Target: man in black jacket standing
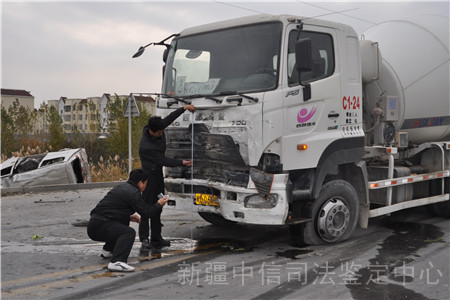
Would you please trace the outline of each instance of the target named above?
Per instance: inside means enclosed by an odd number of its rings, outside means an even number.
[[[149,183],[143,194],[145,202],[150,205],[155,204],[158,200],[157,194],[164,193],[164,181],[162,168],[165,166],[173,167],[178,166],[192,166],[192,160],[184,160],[172,159],[165,156],[166,146],[166,139],[164,133],[164,129],[168,126],[187,110],[192,113],[196,110],[194,105],[184,105],[171,113],[163,119],[157,116],[150,118],[147,125],[143,129],[142,137],[140,142],[139,153],[142,167],[149,177]],[[142,249],[153,249],[157,250],[165,247],[170,246],[170,242],[163,239],[161,233],[161,225],[160,214],[150,219],[151,235],[149,242],[149,219],[142,219],[139,225],[139,238],[142,244]]]
[[[91,212],[91,217],[88,224],[87,229],[88,236],[93,240],[106,242],[103,248],[102,257],[107,258],[111,258],[107,268],[111,271],[128,272],[134,271],[135,268],[127,264],[127,260],[133,246],[136,234],[135,230],[129,226],[130,221],[140,223],[140,217],[134,213],[137,213],[141,215],[144,220],[161,214],[162,208],[168,201],[168,197],[160,199],[154,204],[150,206],[145,203],[142,194],[147,185],[148,178],[145,172],[141,168],[130,172],[128,181],[117,186],[110,190]]]

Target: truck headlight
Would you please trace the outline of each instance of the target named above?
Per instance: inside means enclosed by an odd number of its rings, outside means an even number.
[[[247,208],[272,208],[276,206],[278,201],[278,194],[270,194],[267,200],[263,198],[258,194],[254,194],[254,195],[247,196],[244,201],[244,206]]]

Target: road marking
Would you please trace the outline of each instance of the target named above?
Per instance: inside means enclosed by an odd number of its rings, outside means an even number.
[[[69,279],[65,279],[48,283],[39,284],[27,287],[12,289],[6,291],[2,291],[2,297],[24,294],[31,294],[40,296],[44,296],[50,294],[49,289],[63,287],[68,284],[79,283],[107,277],[119,277],[118,274],[122,275],[127,273],[117,273],[106,271],[100,274],[82,275],[78,277],[73,277]],[[2,289],[6,289],[5,286],[14,285],[56,277],[74,274],[81,272],[100,270],[107,267],[106,263],[105,264],[83,267],[75,269],[30,277],[6,282],[2,283]],[[222,249],[218,249],[212,251],[194,254],[167,259],[152,263],[136,267],[136,270],[148,270],[179,262],[180,261],[223,251]],[[129,260],[130,263],[135,262],[154,260],[151,255],[146,257],[142,257],[134,258]],[[187,250],[175,250],[173,255],[180,254],[185,254]],[[203,248],[216,246],[218,244],[214,244],[210,245],[206,245],[199,248]]]

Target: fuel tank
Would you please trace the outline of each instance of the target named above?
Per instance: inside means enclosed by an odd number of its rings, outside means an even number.
[[[375,107],[383,108],[385,121],[389,121],[395,126],[395,131],[407,132],[409,141],[415,143],[421,143],[431,141],[450,140],[450,109],[449,86],[449,19],[443,16],[435,15],[425,15],[401,20],[394,20],[378,24],[363,33],[362,38],[378,44],[378,48],[381,54],[377,58],[379,70],[378,77],[364,87],[366,109],[371,114]],[[366,63],[362,61],[363,74]],[[394,100],[388,103],[382,103],[390,99]],[[363,61],[365,56],[362,54]]]

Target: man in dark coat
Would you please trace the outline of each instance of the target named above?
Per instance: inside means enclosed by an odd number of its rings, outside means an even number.
[[[142,216],[145,220],[161,214],[162,208],[168,201],[167,197],[160,199],[154,204],[150,206],[145,203],[142,194],[147,185],[148,176],[141,168],[130,172],[128,181],[117,186],[110,190],[91,212],[91,216],[87,228],[88,235],[92,240],[105,242],[101,256],[105,258],[111,258],[107,268],[111,271],[127,272],[134,271],[134,267],[127,264],[127,260],[132,248],[136,234],[135,230],[129,226],[130,221],[140,223],[140,217],[136,212]]]
[[[149,178],[149,183],[143,194],[146,203],[150,205],[158,202],[158,194],[164,193],[164,189],[163,166],[175,167],[176,166],[192,166],[192,160],[186,160],[172,159],[165,156],[166,146],[166,139],[164,133],[164,129],[170,125],[174,121],[186,110],[192,113],[196,110],[194,105],[184,105],[171,113],[163,119],[157,116],[149,119],[148,124],[144,127],[139,148],[139,154],[142,166]],[[170,242],[163,239],[161,233],[161,225],[160,214],[150,219],[151,236],[149,241],[149,219],[142,219],[139,225],[139,238],[142,244],[142,249],[160,249],[164,247],[170,246]]]

